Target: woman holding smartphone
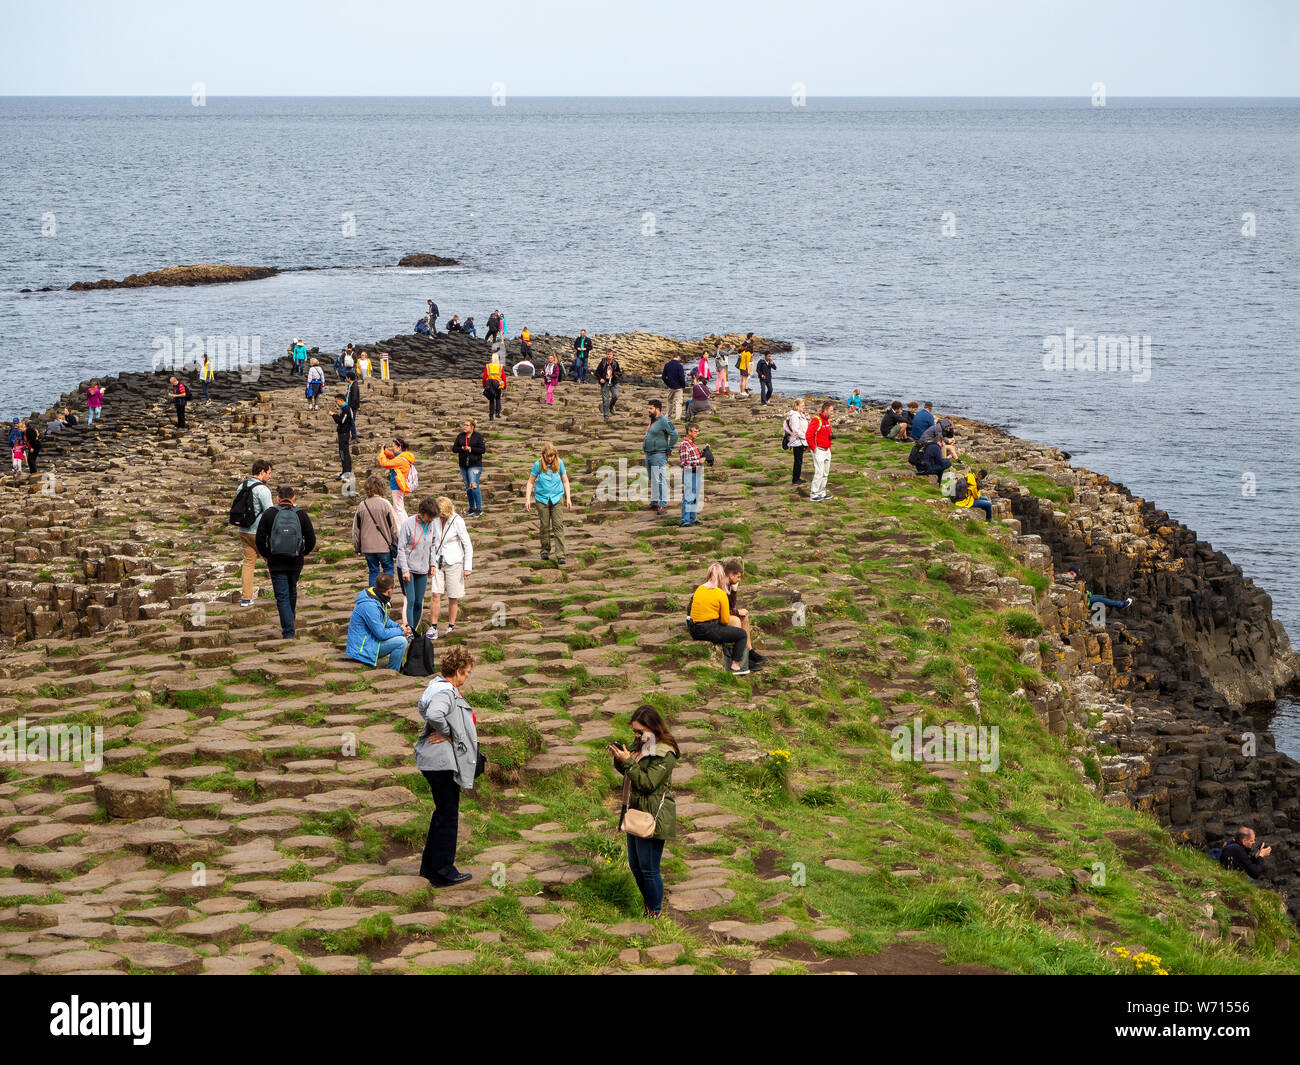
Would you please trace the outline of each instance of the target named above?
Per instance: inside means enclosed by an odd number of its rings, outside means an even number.
[[[676,816],[675,801],[669,790],[673,770],[680,756],[678,745],[660,714],[650,705],[642,705],[632,714],[633,747],[630,751],[620,743],[607,745],[615,767],[625,778],[624,794],[627,808],[651,814],[655,820],[654,834],[650,839],[627,833],[629,866],[645,905],[645,917],[660,917],[664,893],[660,864],[665,841],[676,836]]]

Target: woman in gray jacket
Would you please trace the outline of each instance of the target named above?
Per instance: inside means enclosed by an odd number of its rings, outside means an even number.
[[[473,788],[479,751],[474,713],[459,692],[472,671],[473,657],[466,647],[459,645],[448,649],[442,657],[441,674],[432,678],[417,704],[425,724],[415,745],[416,764],[431,788],[434,806],[419,873],[436,886],[451,886],[469,881],[473,874],[460,872],[455,866],[460,790]]]

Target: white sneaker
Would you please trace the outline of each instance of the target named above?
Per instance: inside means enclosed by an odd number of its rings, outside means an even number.
[[[436,641],[439,637],[438,628],[434,627],[429,629],[426,633],[427,638]]]

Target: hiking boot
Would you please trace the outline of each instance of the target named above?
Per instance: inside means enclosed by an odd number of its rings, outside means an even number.
[[[566,565],[566,559],[563,555],[557,558],[557,565],[562,566]]]
[[[751,666],[756,665],[761,666],[766,663],[768,657],[755,650],[751,649],[749,653],[749,658]]]
[[[550,557],[549,551],[544,551],[540,553],[540,557],[542,561],[548,561]]]

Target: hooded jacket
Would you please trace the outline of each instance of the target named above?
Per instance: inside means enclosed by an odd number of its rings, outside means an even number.
[[[382,467],[390,471],[390,488],[396,488],[409,494],[408,474],[415,459],[410,451],[402,451],[390,458],[385,449],[381,448],[377,457],[377,463]]]
[[[351,659],[373,666],[377,664],[379,647],[384,640],[404,635],[403,627],[389,618],[387,605],[378,597],[372,587],[358,593],[349,623],[345,654]]]
[[[455,771],[455,782],[463,789],[473,789],[479,745],[472,709],[451,684],[440,675],[432,678],[417,703],[424,725],[414,747],[417,768],[422,772]],[[449,742],[427,743],[427,738],[435,731]]]
[[[662,754],[644,755],[637,761],[615,762],[615,769],[631,782],[628,801],[629,808],[656,815],[655,839],[671,839],[676,837],[676,816],[675,799],[669,790],[672,773],[678,758],[672,747],[664,744]]]

